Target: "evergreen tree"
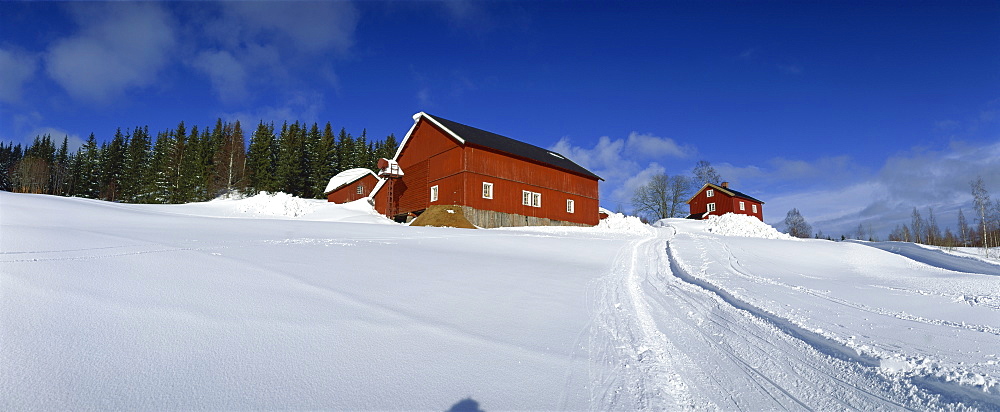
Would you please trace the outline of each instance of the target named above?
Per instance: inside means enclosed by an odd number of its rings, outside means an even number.
[[[152,175],[150,167],[151,153],[151,139],[148,133],[148,127],[143,128],[137,127],[133,128],[126,153],[126,164],[122,180],[122,195],[124,202],[147,203],[151,201],[149,197],[152,187]]]
[[[317,198],[322,198],[327,183],[331,177],[335,175],[336,151],[336,143],[331,124],[327,122],[324,129],[312,154],[312,175],[310,179],[312,184],[313,196]]]
[[[78,189],[76,194],[83,197],[90,198],[98,198],[100,194],[100,149],[97,144],[95,136],[92,132],[78,152],[78,158],[80,163],[77,178]]]
[[[323,197],[323,192],[326,188],[326,184],[333,175],[333,163],[336,162],[336,142],[334,139],[333,128],[328,121],[321,135],[315,124],[313,124],[313,129],[310,134],[315,133],[319,135],[310,158],[312,175],[309,178],[312,188],[312,197],[319,198]]]
[[[7,191],[14,191],[12,175],[14,167],[22,158],[22,151],[20,143],[15,146],[13,142],[6,146],[0,141],[0,190]]]
[[[68,161],[69,161],[68,144],[68,136],[64,136],[63,141],[56,155],[51,168],[50,183],[51,191],[50,193],[63,196],[68,195],[70,178],[69,173],[70,171]]]
[[[209,196],[206,184],[204,158],[205,160],[205,150],[204,133],[198,134],[198,126],[192,126],[184,145],[184,155],[181,160],[180,171],[180,196],[174,201],[177,203],[184,203],[208,200]]]
[[[251,137],[251,139],[247,161],[248,182],[250,191],[254,193],[261,191],[274,191],[275,181],[275,168],[276,164],[274,128],[273,124],[265,124],[261,121]]]
[[[105,145],[102,151],[101,162],[101,198],[110,201],[119,201],[121,196],[121,182],[125,169],[127,142],[125,137],[122,133],[120,128],[118,128],[111,142]]]
[[[307,176],[304,175],[306,154],[304,149],[305,133],[300,124],[296,122],[287,127],[283,126],[280,138],[280,153],[276,172],[281,190],[287,193],[297,196],[303,196],[305,191]]]
[[[307,132],[304,135],[304,151],[303,174],[305,181],[303,182],[303,197],[317,197],[316,192],[316,180],[319,174],[320,162],[319,146],[321,145],[321,134],[319,131],[318,124],[314,122]],[[302,127],[305,128],[305,123]]]
[[[151,172],[149,196],[149,200],[153,203],[170,203],[173,189],[173,178],[175,171],[173,166],[174,152],[176,148],[175,140],[169,130],[158,133],[153,149],[150,168]]]
[[[371,164],[371,158],[368,145],[366,129],[363,129],[361,136],[355,139],[353,147],[354,150],[353,155],[353,163],[355,168],[371,168],[375,166]]]
[[[353,137],[348,133],[347,133],[345,128],[342,128],[338,136],[337,149],[337,164],[340,170],[338,172],[358,167],[355,162],[354,153],[355,155],[354,141]]]
[[[220,189],[228,193],[244,190],[245,185],[244,178],[246,163],[246,156],[243,132],[239,120],[231,125],[226,124],[221,135],[222,143],[216,152],[215,161],[215,173],[218,179]]]

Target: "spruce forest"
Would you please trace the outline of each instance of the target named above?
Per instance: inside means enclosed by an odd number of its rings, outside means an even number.
[[[336,135],[329,122],[321,129],[318,124],[286,123],[276,132],[274,125],[260,122],[251,134],[248,147],[240,121],[229,123],[218,119],[213,127],[186,126],[182,121],[174,128],[159,132],[153,140],[147,126],[136,127],[130,131],[118,128],[113,137],[101,144],[92,132],[76,153],[69,152],[67,136],[58,146],[50,135],[36,136],[30,147],[0,143],[0,190],[81,197],[131,203],[183,203],[209,200],[225,194],[269,192],[285,192],[299,197],[323,198],[325,186],[331,177],[344,170],[355,168],[374,168],[380,157],[393,157],[398,145],[394,134],[382,140],[369,141],[365,130],[356,138],[342,128]]]

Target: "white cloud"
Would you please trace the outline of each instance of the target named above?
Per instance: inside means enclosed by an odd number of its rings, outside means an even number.
[[[637,187],[647,182],[652,175],[665,172],[665,168],[655,160],[667,160],[664,158],[679,158],[686,157],[694,153],[694,149],[687,146],[680,146],[671,139],[633,132],[626,138],[613,139],[607,136],[600,137],[592,148],[574,146],[568,138],[562,138],[549,149],[564,155],[605,179],[600,186],[602,204],[612,209],[630,205],[632,194]]]
[[[246,83],[247,73],[243,66],[227,51],[203,51],[193,60],[193,66],[208,74],[212,84],[221,101],[229,103],[239,101],[247,96]]]
[[[224,12],[228,17],[236,20],[240,28],[238,38],[233,31],[219,34],[224,38],[247,42],[260,43],[262,38],[271,38],[271,42],[305,53],[316,54],[329,51],[344,54],[354,45],[354,34],[360,14],[352,3],[340,1],[328,2],[223,2]]]
[[[649,158],[661,158],[665,156],[682,158],[692,155],[695,151],[689,146],[682,146],[676,143],[673,139],[657,137],[651,134],[642,134],[635,132],[631,132],[627,140],[626,144],[627,150],[634,151],[637,155]]]
[[[130,88],[147,86],[153,83],[161,69],[169,62],[169,57],[176,43],[172,18],[159,4],[145,3],[75,3],[71,6],[76,23],[80,26],[80,30],[73,36],[55,41],[46,53],[45,60],[48,74],[75,98],[87,101],[106,103],[120,95]]]
[[[324,94],[317,92],[310,92],[306,93],[292,93],[280,104],[272,106],[264,106],[251,111],[245,111],[221,114],[220,117],[227,121],[240,121],[244,129],[248,134],[261,121],[275,124],[276,132],[280,131],[281,124],[286,121],[291,122],[298,121],[310,124],[319,121],[319,113],[323,108]]]
[[[771,193],[765,197],[766,221],[774,223],[784,219],[784,213],[794,207],[798,209],[814,227],[832,235],[851,233],[860,224],[871,225],[875,232],[883,237],[897,224],[908,224],[910,215],[914,206],[926,216],[928,208],[933,208],[941,227],[954,226],[958,208],[970,209],[971,201],[969,182],[978,176],[982,176],[987,187],[995,196],[1000,189],[1000,143],[978,144],[955,142],[945,149],[933,151],[921,149],[913,149],[888,158],[878,172],[840,182],[826,178],[818,173],[828,169],[820,164],[801,164],[795,161],[776,162],[777,168],[761,170],[755,178],[761,180]],[[804,168],[807,175],[814,176],[825,184],[812,185],[795,185],[797,175],[785,173]],[[782,187],[792,188],[775,190]]]
[[[25,139],[26,143],[32,141],[37,136],[49,135],[51,138],[57,149],[60,147],[64,138],[67,140],[67,144],[68,152],[72,154],[76,151],[83,145],[84,141],[79,135],[71,133],[62,129],[51,127],[42,127],[32,130]]]
[[[202,43],[207,40],[211,48],[197,51],[188,64],[209,77],[215,91],[222,101],[231,103],[250,96],[256,87],[266,87],[280,84],[287,89],[296,82],[296,68],[315,68],[310,75],[325,79],[333,88],[338,85],[338,77],[328,62],[332,58],[347,56],[355,41],[354,35],[359,18],[359,12],[351,2],[218,2],[219,14],[201,12],[195,16],[199,29],[189,34],[191,44]],[[325,63],[317,65],[316,58],[324,59]],[[256,79],[266,79],[267,84],[263,84]]]
[[[11,103],[19,102],[21,98],[23,85],[34,75],[37,67],[37,57],[27,53],[23,53],[13,50],[0,49],[0,101]]]

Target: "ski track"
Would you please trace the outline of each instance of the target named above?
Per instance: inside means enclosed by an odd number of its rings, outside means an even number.
[[[591,410],[677,409],[696,410],[893,410],[965,409],[968,405],[946,403],[936,394],[915,385],[912,380],[880,373],[877,362],[861,357],[848,347],[832,347],[835,343],[736,300],[724,290],[702,283],[688,274],[673,260],[669,250],[675,230],[666,226],[651,237],[634,240],[620,251],[609,274],[593,283],[589,295],[594,322],[589,344],[591,361]]]

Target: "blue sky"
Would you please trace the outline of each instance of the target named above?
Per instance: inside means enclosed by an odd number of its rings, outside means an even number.
[[[156,132],[185,121],[189,125],[211,125],[217,117],[253,125],[259,120],[321,122],[378,138],[394,133],[401,138],[412,123],[411,114],[422,111],[562,152],[606,179],[602,184],[602,205],[629,210],[630,192],[653,173],[687,173],[698,160],[709,160],[734,187],[765,201],[765,221],[777,222],[794,206],[817,228],[834,235],[850,232],[861,222],[885,233],[915,208],[933,207],[940,223],[953,224],[957,207],[969,208],[969,180],[981,174],[994,195],[1000,194],[1000,1],[884,2],[618,2],[465,1],[371,2],[180,2],[174,3],[0,2],[0,140],[26,142],[38,134],[110,137],[116,128],[148,125]]]

